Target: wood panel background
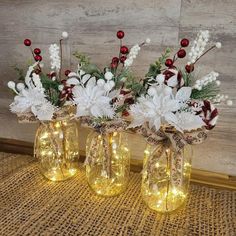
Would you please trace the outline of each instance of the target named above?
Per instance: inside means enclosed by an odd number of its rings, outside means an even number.
[[[12,95],[5,86],[9,80],[16,80],[16,74],[12,66],[16,65],[25,68],[30,55],[29,51],[22,44],[23,38],[31,38],[34,46],[42,48],[45,65],[48,61],[48,54],[47,50],[50,43],[57,41],[63,31],[69,31],[70,37],[65,47],[66,62],[63,63],[65,68],[76,68],[76,62],[71,54],[76,50],[86,52],[98,66],[105,66],[118,51],[118,42],[115,36],[117,29],[123,29],[126,33],[125,41],[128,46],[143,40],[148,36],[152,41],[149,46],[142,49],[138,58],[135,62],[133,69],[137,77],[142,77],[151,62],[157,58],[166,46],[177,48],[179,40],[183,37],[193,38],[199,29],[206,29],[210,30],[213,41],[222,41],[223,48],[205,57],[197,71],[199,75],[209,72],[213,69],[219,72],[223,84],[222,88],[235,103],[230,109],[223,105],[219,107],[221,115],[217,127],[211,133],[208,139],[204,144],[194,147],[195,151],[193,164],[195,168],[236,175],[236,118],[235,72],[236,58],[236,0],[230,0],[128,0],[124,1],[94,0],[43,0],[39,1],[27,0],[0,0],[0,137],[29,141],[33,141],[36,126],[18,124],[15,116],[8,111],[8,106],[12,99]],[[135,158],[142,158],[142,150],[145,145],[141,137],[133,136],[130,138],[133,153]],[[82,148],[84,148],[87,130],[81,130],[81,138]]]

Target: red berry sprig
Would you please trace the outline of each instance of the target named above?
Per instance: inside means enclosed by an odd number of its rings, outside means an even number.
[[[121,30],[120,29],[117,33],[117,38],[120,39],[124,38],[125,33]]]
[[[124,46],[121,46],[120,49],[120,53],[123,54],[128,54],[129,52],[129,51],[128,47]]]
[[[174,62],[173,61],[172,59],[166,59],[165,64],[167,67],[172,67]]]
[[[112,63],[117,63],[118,65],[119,59],[118,57],[113,57],[112,59]]]
[[[120,38],[120,45],[119,56],[117,57],[113,57],[110,65],[110,68],[116,70],[116,69],[119,65],[119,63],[122,63],[122,65],[127,58],[125,55],[129,53],[129,50],[127,46],[123,45],[122,44],[122,39],[123,39],[125,35],[124,31],[120,30],[118,31],[117,31],[116,35],[119,40]]]
[[[123,56],[120,57],[120,62],[123,63],[124,63],[127,58],[127,57],[123,55]]]
[[[24,45],[28,47],[31,46],[31,40],[29,39],[25,39],[24,41]]]
[[[180,41],[180,45],[183,47],[187,47],[189,44],[189,40],[185,38]]]
[[[186,51],[184,49],[180,49],[177,53],[178,58],[184,58],[186,55]]]
[[[35,55],[34,57],[35,61],[42,61],[42,56],[40,55]]]
[[[114,69],[118,67],[118,63],[114,63],[116,62],[110,64],[111,69]]]
[[[192,64],[188,65],[186,65],[185,68],[186,72],[191,73],[193,70],[194,72],[194,65]]]
[[[28,47],[30,47],[30,48],[32,55],[35,61],[42,61],[42,56],[40,55],[41,51],[41,49],[39,48],[35,48],[33,51],[32,48],[29,46],[31,46],[32,43],[30,39],[25,39],[24,41],[24,45]],[[38,66],[41,73],[41,69],[39,63]]]
[[[34,49],[34,54],[39,55],[41,53],[41,49],[37,48]]]

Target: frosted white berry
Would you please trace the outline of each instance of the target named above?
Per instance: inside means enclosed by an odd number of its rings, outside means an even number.
[[[148,38],[144,41],[148,44],[151,42],[150,38]]]
[[[233,104],[232,100],[227,100],[226,103],[228,106],[232,106]]]
[[[221,42],[218,42],[215,44],[216,48],[220,49],[222,46]]]
[[[106,80],[111,80],[113,78],[113,74],[112,73],[108,71],[109,72],[106,72],[104,76]]]
[[[197,36],[197,37],[194,41],[189,53],[189,62],[193,63],[192,64],[201,56],[205,49],[205,47],[209,39],[209,31],[205,30],[206,31],[200,31]]]
[[[64,85],[59,85],[58,88],[59,91],[62,91],[64,87]]]
[[[23,83],[18,83],[16,86],[17,90],[21,91],[22,90],[26,87],[25,86]]]
[[[64,31],[63,33],[62,31],[62,37],[65,39],[69,38],[68,37],[68,32]]]
[[[17,95],[18,93],[15,88],[16,85],[15,82],[11,81],[9,81],[7,85],[8,85],[9,88],[13,90]]]
[[[8,85],[9,88],[14,90],[15,88],[15,82],[11,81],[9,81],[7,85]]]

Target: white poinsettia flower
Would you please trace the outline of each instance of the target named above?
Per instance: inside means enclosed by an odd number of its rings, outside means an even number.
[[[190,87],[181,87],[177,92],[175,95],[175,99],[177,100],[183,105],[189,100],[192,92],[192,88]]]
[[[49,120],[51,120],[53,116],[53,115],[56,110],[55,106],[52,105],[49,101],[45,101],[45,102],[38,105],[33,105],[31,108],[32,113],[40,120],[44,121]]]
[[[175,114],[177,118],[177,123],[174,124],[175,128],[181,132],[185,131],[189,131],[203,127],[205,125],[201,117],[192,113],[193,112],[185,111],[178,111],[180,112],[176,112],[176,114]]]
[[[71,85],[79,85],[80,83],[80,82],[77,78],[73,77],[72,77],[68,79],[67,78],[66,84],[70,86]]]
[[[51,104],[45,97],[45,94],[41,92],[43,91],[36,89],[38,88],[26,88],[21,90],[19,94],[15,96],[14,101],[14,102],[10,104],[10,110],[14,113],[18,113],[31,112],[40,120],[51,120],[54,112],[55,112],[56,108],[56,107]]]
[[[77,114],[76,114],[78,117],[83,116],[106,117],[113,118],[114,116],[114,110],[110,104],[111,99],[110,97],[106,95],[108,91],[105,91],[103,87],[98,86],[96,83],[96,80],[93,76],[87,83],[85,87],[83,86],[75,86],[72,90],[74,98],[74,102],[77,106]]]
[[[156,94],[153,96],[140,97],[137,104],[132,105],[130,108],[130,112],[134,119],[131,124],[130,127],[136,127],[148,122],[150,128],[155,127],[156,130],[159,130],[162,124],[169,124],[173,125],[173,124],[177,123],[177,118],[173,112],[177,111],[179,108],[179,101],[174,99],[172,95],[166,95],[163,93],[159,94]]]

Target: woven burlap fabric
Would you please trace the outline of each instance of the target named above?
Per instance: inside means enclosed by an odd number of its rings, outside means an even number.
[[[92,193],[87,185],[83,166],[81,164],[79,173],[73,178],[64,182],[56,183],[45,180],[39,172],[36,162],[31,157],[11,154],[6,154],[0,153],[0,160],[0,236],[23,235],[59,235],[114,236],[179,236],[186,235],[190,236],[199,235],[223,235],[236,236],[236,192],[224,190],[218,190],[198,185],[191,185],[190,190],[190,194],[186,206],[174,214],[168,215],[161,215],[149,209],[143,202],[140,193],[141,176],[137,173],[132,173],[127,191],[123,194],[119,196],[111,198],[102,198]]]

